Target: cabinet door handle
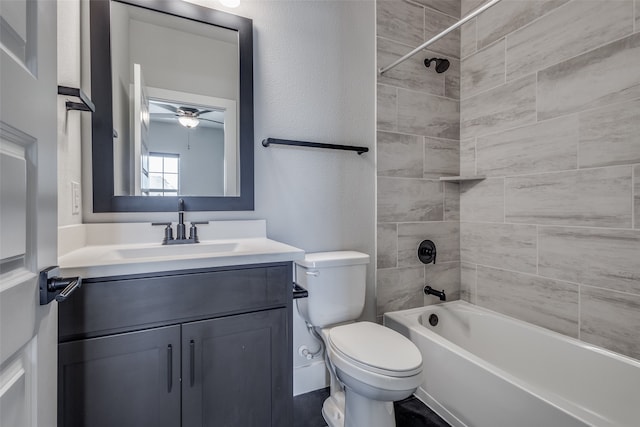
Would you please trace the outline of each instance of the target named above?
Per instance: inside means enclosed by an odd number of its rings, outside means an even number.
[[[193,387],[195,382],[195,344],[194,340],[190,340],[190,386]]]
[[[172,389],[172,346],[170,343],[167,348],[167,385],[168,393],[171,393]]]

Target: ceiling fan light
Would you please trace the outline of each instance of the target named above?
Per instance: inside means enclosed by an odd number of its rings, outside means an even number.
[[[194,128],[199,125],[200,122],[198,118],[194,117],[186,116],[179,116],[178,119],[179,123],[183,126],[187,128]]]

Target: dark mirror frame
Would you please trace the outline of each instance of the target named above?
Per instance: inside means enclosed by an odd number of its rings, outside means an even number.
[[[194,211],[238,211],[254,209],[254,163],[253,60],[253,31],[251,19],[175,0],[116,0],[119,2],[237,31],[239,42],[239,126],[240,196],[187,196],[165,197],[133,196],[114,196],[114,189],[112,82],[110,28],[110,0],[90,0],[91,97],[96,106],[96,112],[92,114],[92,150],[93,212],[163,212],[176,211],[179,197],[184,200],[185,210]]]

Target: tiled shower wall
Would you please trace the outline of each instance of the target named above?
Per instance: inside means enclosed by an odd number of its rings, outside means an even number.
[[[504,0],[463,27],[461,37],[461,174],[487,175],[487,180],[462,184],[460,188],[460,238],[463,299],[524,320],[640,359],[640,0],[554,0],[542,1]],[[462,15],[480,2],[462,1]],[[393,227],[382,223],[383,231],[393,232]]]
[[[459,196],[457,184],[442,184],[438,177],[459,174],[459,150],[460,36],[458,31],[431,46],[431,50],[417,55],[377,79],[377,210],[377,317],[388,311],[416,307],[436,302],[434,296],[423,297],[422,289],[426,283],[438,289],[445,289],[449,299],[458,299],[460,287],[459,212]],[[456,0],[418,0],[411,2],[400,0],[378,0],[377,5],[377,67],[384,67],[460,19],[460,2]],[[416,252],[419,241],[431,238],[437,245],[437,264],[423,265],[417,259]],[[435,73],[434,65],[427,69],[422,63],[426,57],[448,58],[451,63],[449,70],[442,74]]]

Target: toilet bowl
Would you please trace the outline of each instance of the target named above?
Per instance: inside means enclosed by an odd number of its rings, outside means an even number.
[[[409,397],[421,383],[422,363],[421,353],[412,342],[397,332],[378,324],[364,321],[354,322],[360,315],[364,306],[366,270],[365,266],[369,259],[368,255],[350,251],[307,254],[304,260],[296,262],[296,281],[309,292],[308,298],[297,301],[298,310],[304,319],[317,330],[325,345],[328,366],[331,378],[331,395],[323,404],[322,414],[330,427],[392,427],[396,425],[393,402]]]

